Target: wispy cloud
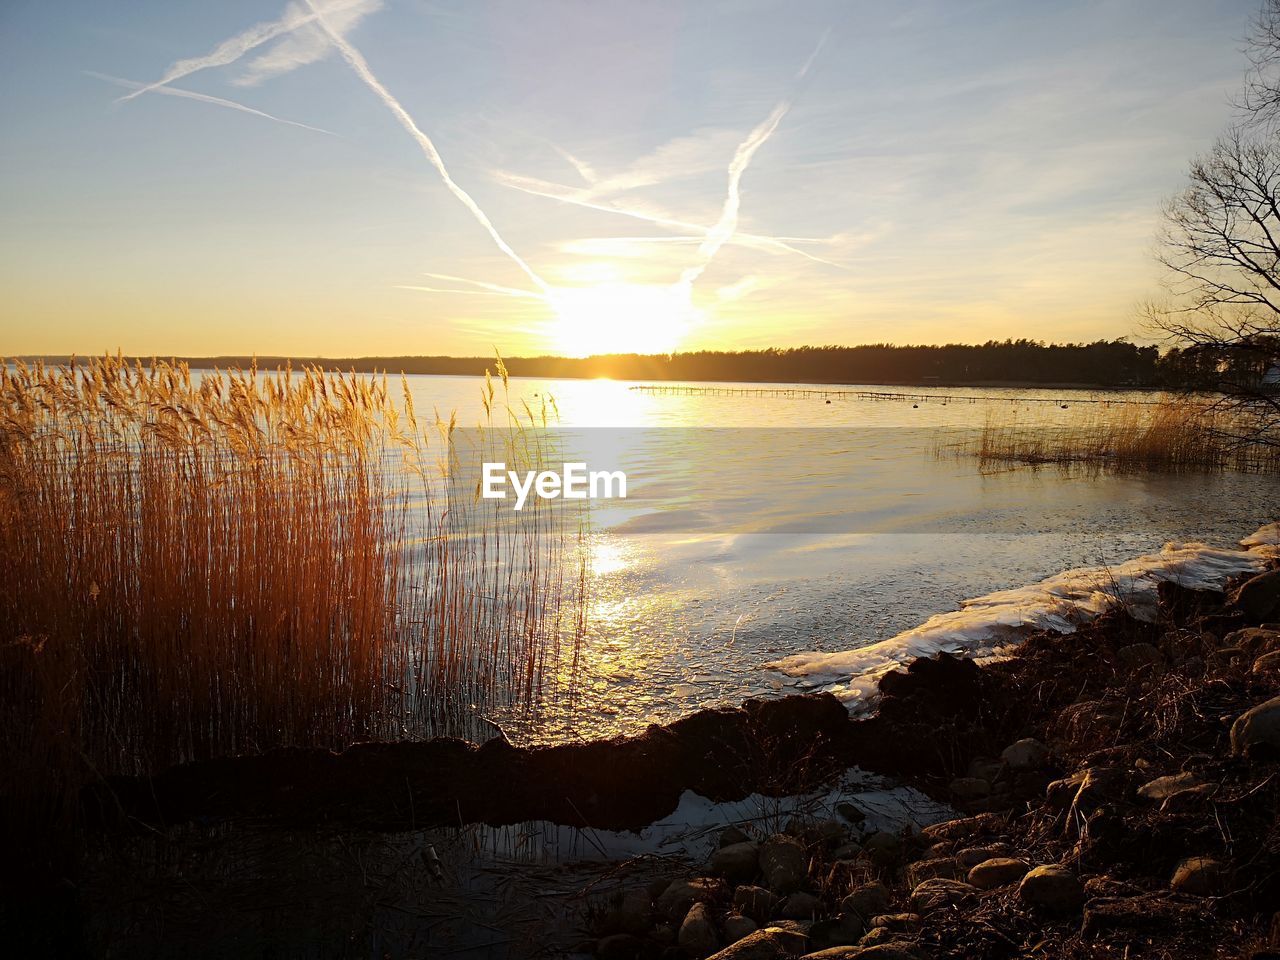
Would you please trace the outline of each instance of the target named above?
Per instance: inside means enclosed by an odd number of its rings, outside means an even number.
[[[280,19],[260,23],[220,43],[207,55],[179,60],[169,66],[159,80],[141,86],[119,99],[125,101],[159,89],[196,72],[235,63],[252,50],[272,41],[284,38],[276,47],[251,63],[248,71],[236,83],[251,84],[321,58],[327,49],[323,34],[317,35],[315,24],[322,12],[341,24],[343,29],[350,29],[360,19],[382,7],[382,0],[327,0],[318,8],[308,5],[309,9],[290,1]],[[309,27],[303,36],[295,38],[288,35]]]
[[[316,17],[315,22],[360,79],[375,93],[406,131],[413,137],[428,160],[438,173],[446,186],[469,211],[488,233],[497,247],[510,259],[545,293],[550,292],[550,286],[505,240],[472,196],[453,180],[442,158],[431,139],[424,133],[400,103],[381,83],[373,73],[363,55],[327,22],[326,18],[315,5],[315,0],[303,0]]]
[[[250,107],[242,103],[193,91],[167,86],[155,87],[151,92],[212,104],[284,124],[332,136],[340,136],[334,132],[318,127],[284,118]],[[93,71],[84,71],[85,75],[126,88],[139,90],[146,86],[145,84]]]
[[[717,222],[708,232],[698,252],[698,262],[685,270],[680,279],[681,284],[692,285],[703,273],[720,250],[734,235],[737,229],[741,202],[740,186],[742,177],[758,150],[769,140],[791,108],[795,98],[793,94],[778,103],[764,120],[753,129],[737,148],[728,168],[728,189],[722,212]],[[796,75],[796,84],[802,83],[831,34],[829,29],[822,37],[811,54]]]

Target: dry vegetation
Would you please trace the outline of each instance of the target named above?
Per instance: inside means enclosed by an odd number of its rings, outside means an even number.
[[[1168,397],[1155,404],[1096,404],[1064,425],[1040,419],[1025,423],[1006,413],[989,417],[975,440],[960,447],[961,454],[975,456],[984,469],[1010,464],[1077,466],[1124,471],[1156,470],[1173,472],[1228,469],[1256,473],[1280,473],[1280,447],[1272,425],[1251,422],[1246,413],[1209,400],[1192,397]]]
[[[98,774],[152,770],[174,762],[295,745],[339,747],[360,739],[421,736],[440,731],[455,713],[531,703],[564,640],[574,645],[582,627],[582,571],[573,569],[576,530],[559,517],[531,506],[518,521],[495,524],[483,505],[441,481],[450,464],[455,421],[419,426],[406,383],[401,397],[381,378],[303,370],[218,372],[194,379],[184,365],[134,365],[109,357],[63,367],[0,367],[0,744],[6,784],[1,796],[7,825],[57,823],[75,786]],[[508,461],[537,454],[538,440],[505,428],[489,430],[488,444],[506,444]],[[500,403],[490,382],[484,396],[491,429]]]

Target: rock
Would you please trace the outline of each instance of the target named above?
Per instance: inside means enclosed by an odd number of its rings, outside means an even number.
[[[973,867],[968,874],[968,883],[980,889],[990,889],[1014,883],[1021,880],[1029,870],[1029,866],[1023,861],[1011,858],[1003,857],[987,860]]]
[[[1066,868],[1058,865],[1039,866],[1025,874],[1019,886],[1019,897],[1027,904],[1052,912],[1069,913],[1079,909],[1083,901],[1083,887],[1075,875]]]
[[[644,955],[646,942],[637,936],[623,933],[606,937],[598,941],[595,948],[595,953],[598,960],[636,960]]]
[[[779,915],[786,919],[803,921],[814,919],[821,907],[819,899],[810,893],[802,892],[796,892],[787,897],[779,909]]]
[[[866,817],[865,813],[860,808],[849,802],[842,802],[836,805],[836,812],[844,819],[850,823],[856,825],[863,823]]]
[[[1177,794],[1200,786],[1202,782],[1196,775],[1190,772],[1184,772],[1176,774],[1160,777],[1145,784],[1137,790],[1138,796],[1150,800],[1161,802]]]
[[[898,913],[881,915],[872,919],[871,924],[872,928],[885,928],[897,933],[909,933],[916,932],[922,927],[923,921],[922,917],[916,913]]]
[[[641,888],[627,891],[622,897],[613,917],[615,927],[622,932],[639,935],[648,931],[652,924],[652,904],[648,891]]]
[[[783,960],[800,956],[804,953],[807,945],[807,939],[804,935],[778,927],[767,927],[748,935],[713,955],[712,960]]]
[[[1225,648],[1230,647],[1241,650],[1250,655],[1256,657],[1280,649],[1280,631],[1268,626],[1247,628],[1230,633],[1222,640],[1220,646]]]
[[[1276,650],[1259,656],[1254,662],[1250,672],[1256,675],[1263,675],[1280,673],[1280,650]]]
[[[875,832],[866,837],[863,847],[873,862],[879,866],[888,866],[894,863],[900,858],[902,851],[902,838],[896,834],[885,832]]]
[[[767,889],[758,886],[742,885],[735,890],[733,898],[733,905],[742,914],[749,917],[758,922],[763,922],[772,916],[780,900],[777,896]]]
[[[721,847],[712,853],[710,864],[711,875],[723,877],[735,884],[747,882],[753,879],[759,871],[760,849],[756,843],[745,841]]]
[[[971,777],[955,778],[950,784],[949,788],[952,794],[962,799],[976,799],[988,796],[991,792],[991,786],[988,781]]]
[[[889,939],[872,945],[840,946],[805,955],[801,960],[919,960],[920,955],[910,943]]]
[[[1087,771],[1080,771],[1065,778],[1053,781],[1047,785],[1045,793],[1047,804],[1055,809],[1067,809],[1072,804],[1081,784],[1085,778]]]
[[[670,919],[677,921],[683,919],[694,903],[704,903],[713,902],[724,897],[726,892],[724,886],[720,881],[708,878],[698,878],[689,881],[678,880],[671,883],[656,900],[655,906],[658,913]]]
[[[836,848],[832,853],[833,859],[837,861],[855,859],[859,854],[863,852],[863,847],[858,843],[853,841],[849,841]]]
[[[857,944],[866,929],[865,921],[858,914],[849,912],[840,914],[836,917],[815,922],[810,929],[810,949],[815,951],[837,946],[847,946]]]
[[[1247,621],[1256,624],[1272,619],[1274,615],[1280,614],[1280,570],[1273,570],[1260,574],[1245,582],[1231,598],[1231,603],[1242,611]]]
[[[1115,653],[1116,666],[1123,670],[1132,671],[1161,664],[1164,659],[1159,649],[1150,643],[1136,643],[1118,648]]]
[[[874,881],[857,887],[841,901],[840,910],[856,914],[866,921],[875,916],[885,913],[891,904],[891,892],[882,882]]]
[[[936,878],[921,883],[914,888],[911,895],[911,903],[914,911],[923,915],[963,903],[970,899],[977,893],[977,889],[969,884],[961,881]]]
[[[1001,753],[1001,759],[1010,769],[1018,771],[1039,769],[1046,765],[1049,755],[1048,748],[1041,742],[1033,738],[1025,738],[1012,744]]]
[[[758,929],[758,925],[751,918],[737,914],[729,914],[722,923],[722,931],[726,942],[733,943],[744,938]]]
[[[987,860],[1006,856],[1010,849],[1008,844],[1002,843],[998,843],[985,846],[965,848],[957,852],[954,857],[957,864],[966,874],[975,866]]]
[[[649,934],[649,936],[654,942],[664,946],[674,944],[677,936],[677,930],[671,923],[657,923]]]
[[[1254,754],[1274,754],[1280,751],[1280,697],[1276,697],[1252,708],[1237,718],[1231,728],[1230,735],[1233,752],[1237,754],[1249,755]]]
[[[780,834],[768,839],[760,849],[759,858],[760,868],[768,888],[779,894],[791,893],[800,888],[807,879],[809,858],[805,846],[795,838]]]
[[[926,880],[935,878],[960,879],[960,870],[954,858],[948,857],[939,857],[916,861],[908,866],[906,872],[907,885],[913,888]]]
[[[922,836],[934,841],[957,840],[968,838],[980,833],[999,831],[1004,825],[1004,819],[995,814],[986,813],[974,816],[947,821],[925,827],[921,832]]]
[[[713,954],[719,947],[719,939],[707,905],[703,903],[695,903],[688,912],[677,934],[677,943],[683,952],[700,960]]]
[[[812,827],[810,833],[816,840],[828,844],[840,845],[849,839],[849,831],[846,825],[837,820],[827,819],[816,822]]]
[[[1178,893],[1199,896],[1214,896],[1224,891],[1226,880],[1226,868],[1219,860],[1206,857],[1192,857],[1184,860],[1176,867],[1170,882],[1171,889]]]
[[[986,780],[990,783],[994,783],[1002,775],[1005,765],[1001,760],[984,757],[979,757],[970,761],[966,775],[969,777]]]
[[[718,840],[718,846],[722,848],[750,841],[751,838],[740,828],[731,824],[720,832]]]

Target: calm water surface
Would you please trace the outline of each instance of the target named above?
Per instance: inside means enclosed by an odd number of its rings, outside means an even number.
[[[852,649],[894,635],[973,596],[1036,581],[1067,568],[1116,563],[1178,539],[1230,544],[1274,517],[1277,481],[1236,475],[1090,477],[1046,469],[1013,469],[983,474],[974,460],[937,453],[981,426],[989,415],[1059,425],[1093,395],[1035,390],[909,388],[933,398],[921,402],[709,395],[652,395],[615,381],[511,379],[510,402],[536,407],[554,396],[561,426],[597,445],[616,446],[630,481],[629,499],[596,504],[591,520],[591,612],[573,695],[550,696],[533,727],[521,725],[520,739],[552,741],[630,732],[701,708],[789,692],[794,681],[761,666],[796,651]],[[458,411],[461,426],[481,421],[480,379],[420,376],[409,379],[419,410]],[[700,465],[722,481],[699,487]],[[780,471],[787,476],[781,487],[769,486]]]

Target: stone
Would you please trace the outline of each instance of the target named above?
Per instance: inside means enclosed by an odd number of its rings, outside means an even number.
[[[677,944],[683,952],[700,960],[713,954],[719,947],[719,939],[707,905],[703,903],[695,903],[690,909],[681,925],[677,935]]]
[[[730,825],[722,830],[719,835],[718,842],[718,846],[722,848],[750,841],[751,838],[740,828],[734,825]]]
[[[845,946],[835,947],[805,955],[801,960],[919,960],[920,955],[911,944],[891,939],[871,945]]]
[[[1272,570],[1260,574],[1245,582],[1231,598],[1232,604],[1242,611],[1247,621],[1257,624],[1272,619],[1274,615],[1280,614],[1280,570]]]
[[[769,838],[760,849],[759,856],[760,868],[768,888],[776,893],[787,894],[797,890],[807,881],[809,857],[804,844],[790,836],[780,834]]]
[[[957,851],[954,858],[958,866],[966,873],[980,863],[992,859],[1006,856],[1010,849],[1008,844],[1002,843],[998,843],[979,847],[969,847]]]
[[[844,860],[853,860],[863,851],[863,847],[858,843],[854,841],[849,841],[836,848],[832,853],[832,858],[837,861]]]
[[[1128,787],[1128,772],[1122,768],[1113,766],[1098,766],[1086,769],[1071,804],[1072,815],[1070,820],[1078,821],[1108,801],[1123,797]]]
[[[1170,882],[1171,889],[1178,893],[1204,897],[1216,895],[1224,891],[1227,871],[1224,864],[1215,859],[1207,857],[1193,857],[1182,860],[1176,867]]]
[[[1264,754],[1274,754],[1280,751],[1280,696],[1253,707],[1237,718],[1231,727],[1230,736],[1233,752],[1239,755]]]
[[[988,796],[991,792],[991,784],[986,780],[970,777],[963,777],[952,780],[949,787],[952,794],[961,799],[976,799]]]
[[[913,888],[926,880],[936,878],[960,879],[960,870],[954,858],[948,857],[939,857],[916,861],[908,866],[906,872],[907,885]]]
[[[615,927],[622,932],[638,935],[647,932],[652,925],[653,919],[652,903],[648,891],[642,888],[630,890],[624,893],[614,914]]]
[[[940,878],[935,878],[921,883],[914,888],[911,895],[911,904],[914,912],[924,915],[966,902],[977,893],[978,889],[965,882]]]
[[[1117,667],[1123,670],[1131,671],[1162,664],[1164,659],[1159,649],[1150,643],[1136,643],[1121,647],[1115,651],[1115,660]]]
[[[1256,675],[1264,675],[1280,673],[1280,650],[1276,650],[1261,655],[1254,662],[1250,672]]]
[[[793,931],[773,926],[761,929],[744,937],[713,955],[712,960],[784,960],[801,956],[806,951],[808,937]]]
[[[655,905],[657,912],[674,921],[682,920],[694,903],[707,903],[722,899],[726,892],[722,882],[708,878],[697,878],[692,880],[678,880],[671,883],[656,900]]]
[[[1031,868],[1024,862],[1013,858],[1002,857],[990,859],[976,865],[969,871],[967,879],[970,884],[980,889],[991,889],[1011,884],[1020,881]]]
[[[1233,647],[1255,657],[1280,649],[1280,630],[1265,626],[1247,628],[1235,631],[1225,636],[1221,642],[1221,647]]]
[[[1048,748],[1041,742],[1033,738],[1025,738],[1014,743],[1004,749],[1001,754],[1002,761],[1012,770],[1019,771],[1040,769],[1046,765],[1049,757]]]
[[[810,930],[810,949],[815,951],[837,946],[847,946],[857,944],[867,927],[862,917],[854,913],[842,913],[835,917],[814,922]]]
[[[852,824],[857,825],[862,823],[866,820],[866,815],[860,808],[849,802],[846,801],[836,804],[836,812],[845,820]]]
[[[758,929],[758,925],[751,918],[738,914],[729,914],[722,923],[722,932],[727,943],[734,943],[753,933]]]
[[[803,921],[814,919],[821,907],[819,899],[812,894],[804,892],[796,892],[787,897],[779,909],[779,915],[786,919]]]
[[[1019,886],[1019,897],[1029,905],[1052,912],[1069,913],[1079,909],[1083,902],[1084,890],[1078,878],[1067,868],[1057,865],[1039,866],[1025,874]]]
[[[1053,781],[1047,785],[1045,792],[1047,804],[1055,809],[1063,810],[1071,806],[1087,773],[1082,770],[1068,777]]]
[[[921,927],[923,922],[922,918],[918,913],[905,913],[887,914],[878,916],[872,919],[871,924],[873,928],[885,928],[897,933],[909,933],[918,931]]]
[[[873,917],[887,912],[891,903],[891,894],[886,885],[878,881],[860,885],[852,891],[840,903],[840,911],[855,913],[866,921]]]
[[[741,885],[735,891],[733,897],[733,905],[742,914],[751,918],[759,923],[764,921],[771,917],[781,899],[770,891],[762,887],[747,885]]]
[[[1137,790],[1138,797],[1163,803],[1168,799],[1180,793],[1200,787],[1203,783],[1195,774],[1189,771],[1160,777],[1148,782]]]
[[[922,836],[930,840],[940,841],[965,839],[984,832],[992,832],[1000,830],[1004,824],[1004,819],[995,814],[987,813],[970,817],[960,818],[926,826],[921,832]]]
[[[1000,760],[987,757],[980,757],[971,760],[967,768],[966,776],[985,780],[992,784],[1002,775],[1005,764]]]
[[[873,863],[879,866],[888,866],[894,863],[900,858],[902,851],[902,838],[896,834],[885,832],[875,832],[865,837],[864,848]]]
[[[712,853],[710,864],[710,874],[723,877],[732,883],[743,883],[754,879],[759,871],[760,849],[756,843],[746,841],[721,847]]]
[[[817,840],[827,844],[838,845],[849,839],[849,830],[845,824],[833,819],[826,819],[815,822],[811,829],[811,835]]]

